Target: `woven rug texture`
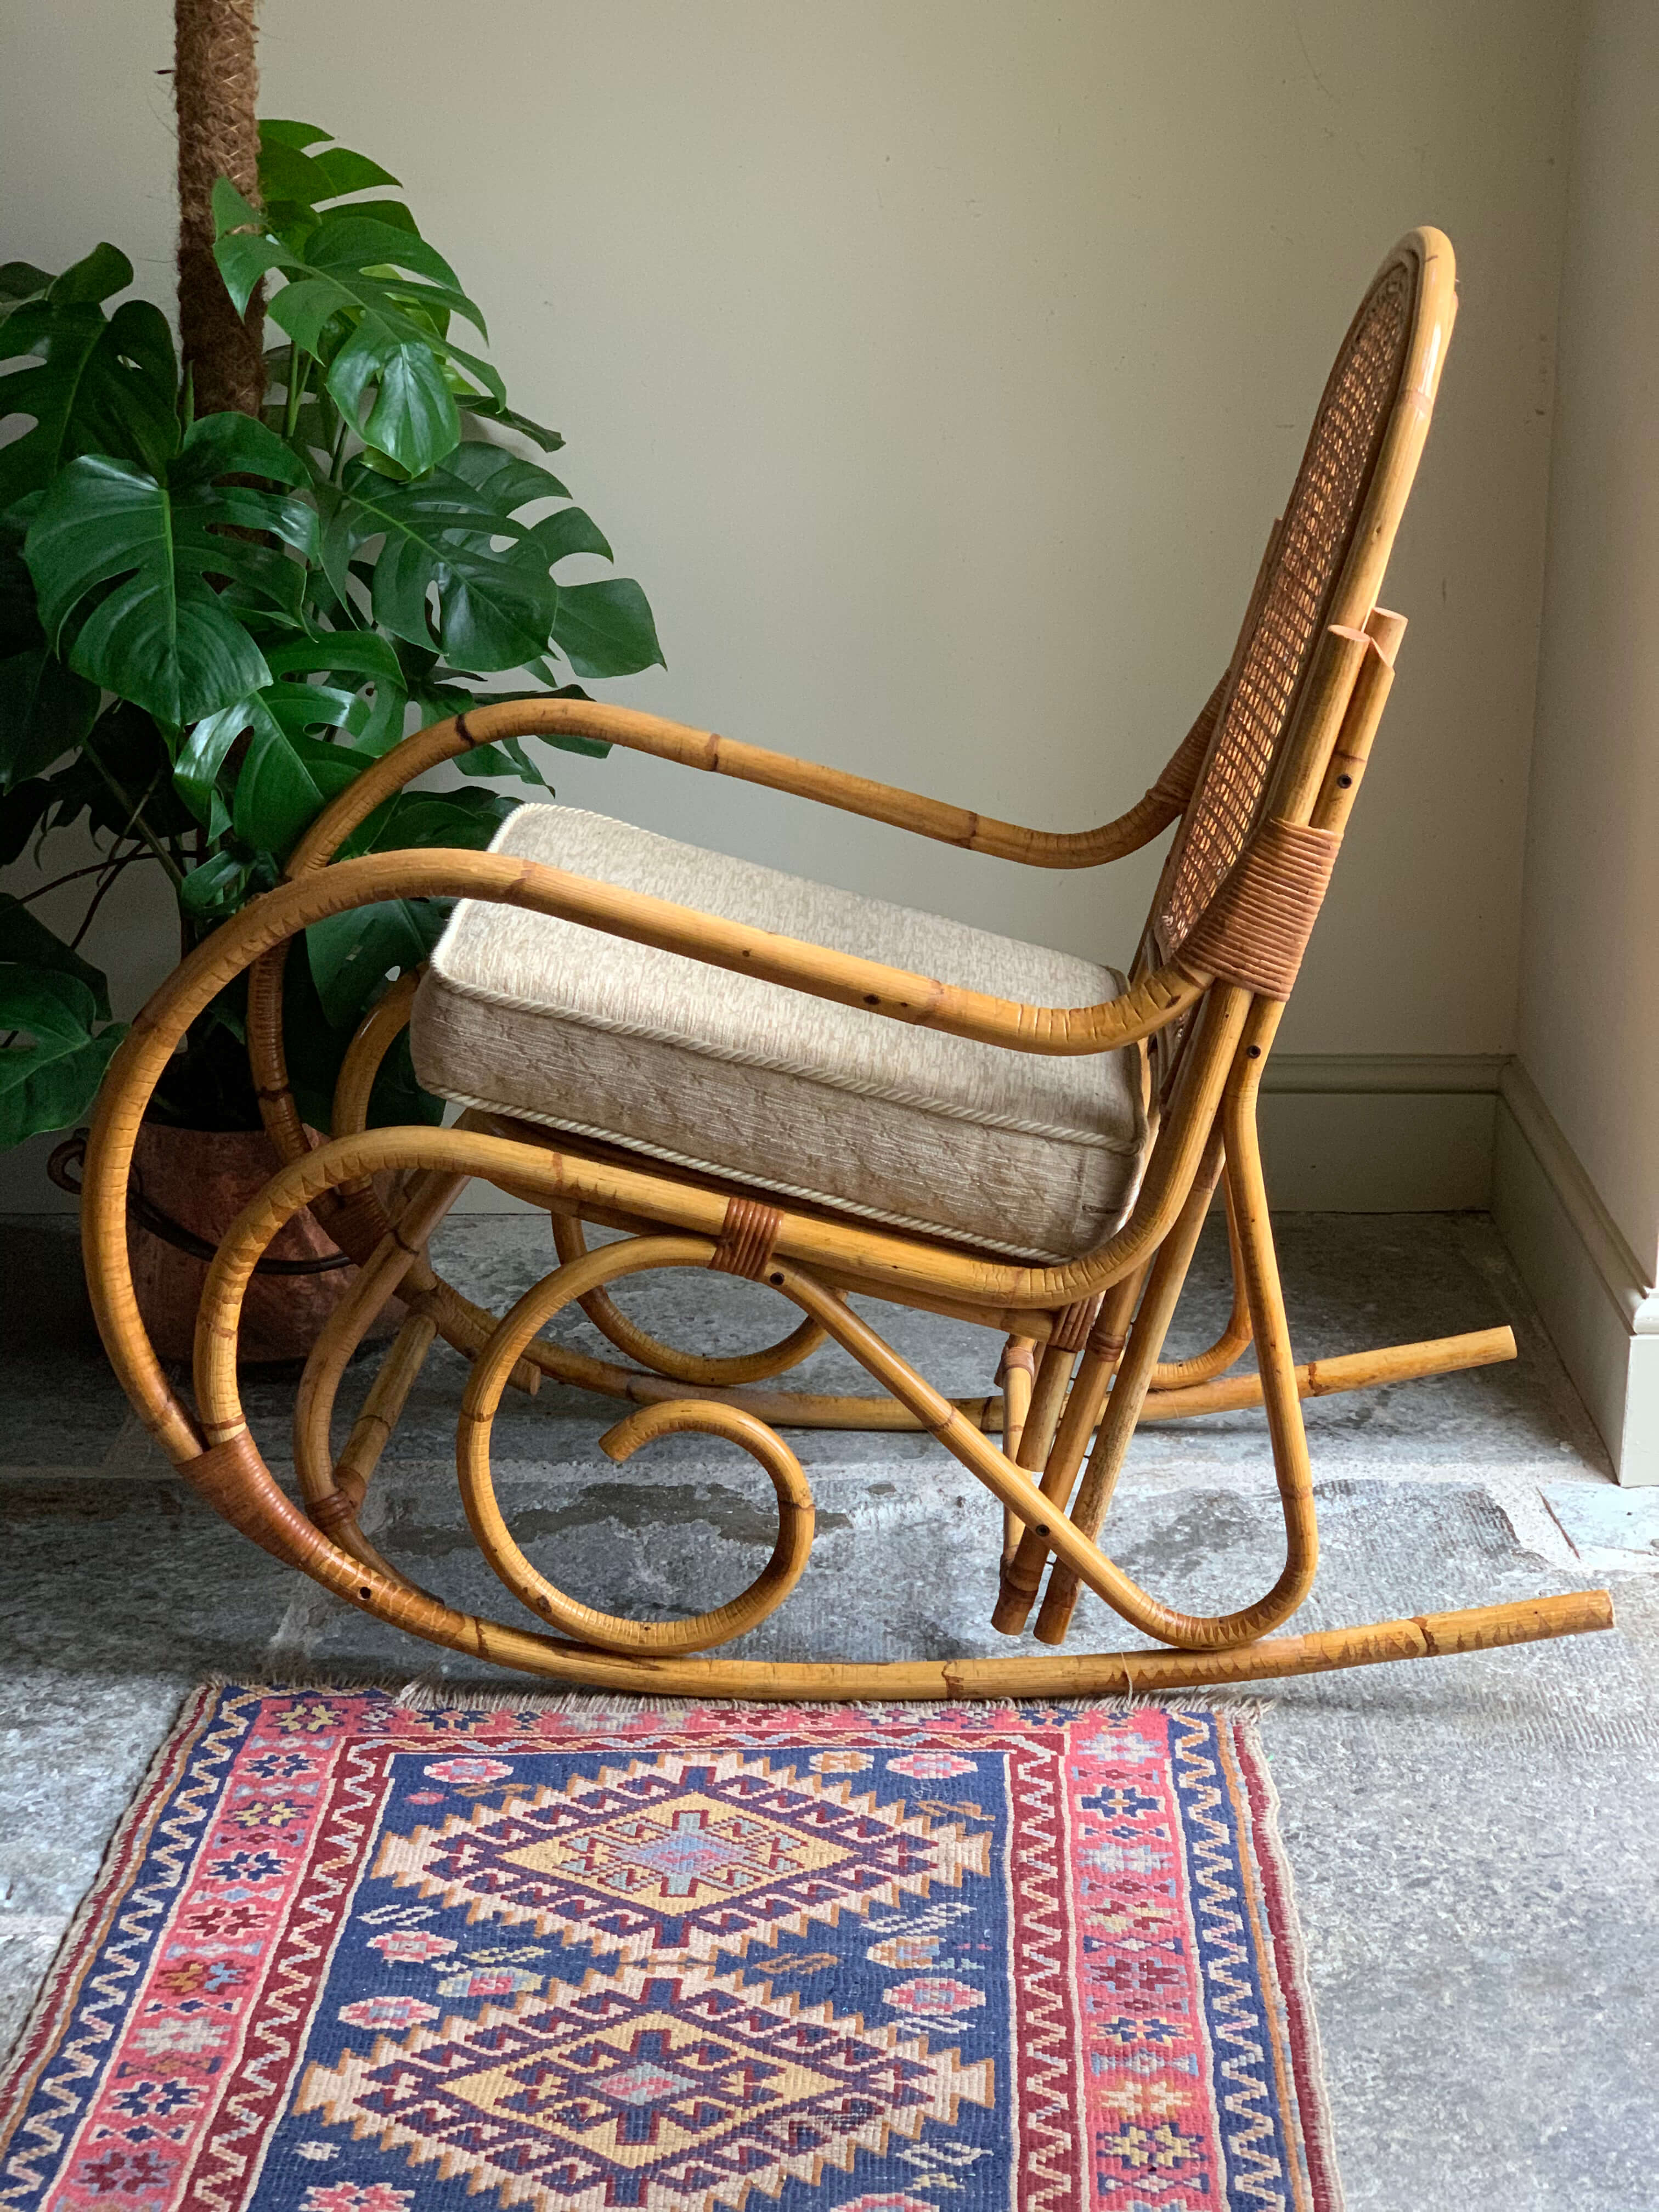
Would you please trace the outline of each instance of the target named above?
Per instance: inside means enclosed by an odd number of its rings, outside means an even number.
[[[1195,1704],[765,1707],[520,1698],[453,1706],[427,1692],[212,1684],[192,1696],[128,1814],[0,2087],[0,2207],[25,2212],[1340,2212],[1300,1941],[1254,1711]]]

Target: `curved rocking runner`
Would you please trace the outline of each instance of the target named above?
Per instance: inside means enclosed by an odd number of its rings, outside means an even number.
[[[503,1665],[605,1689],[769,1698],[1069,1695],[1195,1686],[1494,1646],[1610,1626],[1604,1591],[1294,1636],[1275,1636],[1311,1589],[1318,1546],[1301,1399],[1514,1357],[1507,1328],[1297,1366],[1288,1338],[1255,1128],[1259,1083],[1379,724],[1404,623],[1376,598],[1424,441],[1455,311],[1451,248],[1438,232],[1418,231],[1384,262],[1339,354],[1284,520],[1274,528],[1231,663],[1163,775],[1127,815],[1079,835],[1036,832],[628,710],[556,699],[506,702],[426,729],[364,772],[301,840],[283,884],[252,904],[190,957],[143,1011],[112,1064],[88,1150],[82,1212],[88,1277],[104,1339],[130,1397],[185,1476],[239,1528],[343,1598],[422,1637]],[[765,1187],[473,1108],[453,1127],[365,1128],[375,1070],[414,1010],[421,979],[401,975],[364,1020],[339,1076],[331,1140],[312,1150],[289,1090],[283,1045],[282,967],[291,939],[327,915],[396,895],[520,907],[891,1019],[1037,1056],[1136,1051],[1152,1137],[1128,1218],[1091,1250],[1040,1264],[888,1227]],[[1091,1006],[1043,1007],[1000,998],[498,852],[406,852],[330,863],[346,838],[380,801],[438,763],[507,735],[581,733],[797,794],[1006,860],[1054,867],[1099,866],[1180,823],[1126,993]],[[1162,1650],[888,1664],[777,1664],[698,1656],[765,1620],[799,1579],[813,1539],[812,1497],[779,1426],[927,1429],[1002,1503],[1006,1532],[995,1626],[1059,1645],[1085,1584]],[[618,1462],[665,1433],[691,1430],[738,1443],[765,1468],[778,1500],[778,1537],[769,1563],[738,1598],[685,1620],[638,1623],[598,1611],[554,1585],[526,1559],[500,1512],[489,1474],[489,1432],[502,1392],[547,1378],[614,1395],[635,1406],[600,1442]],[[126,1251],[126,1193],[137,1130],[164,1065],[197,1013],[246,972],[252,1070],[281,1168],[228,1233],[209,1272],[198,1324],[193,1417],[170,1388],[137,1316]],[[1098,1543],[1130,1440],[1140,1423],[1259,1404],[1267,1409],[1286,1535],[1283,1570],[1259,1600],[1223,1617],[1183,1613],[1139,1587]],[[428,1349],[439,1334],[472,1360],[457,1444],[462,1496],[479,1548],[536,1627],[463,1614],[421,1589],[380,1554],[358,1523],[366,1489]],[[304,1510],[278,1489],[245,1424],[235,1353],[241,1302],[260,1255],[301,1208],[309,1206],[361,1271],[315,1346],[298,1391],[294,1440]],[[557,1266],[500,1319],[446,1285],[426,1256],[431,1231],[475,1176],[548,1212]],[[661,1344],[614,1306],[608,1285],[662,1267],[736,1273],[778,1292],[792,1322],[766,1351],[717,1358]],[[953,1402],[932,1388],[847,1302],[849,1290],[974,1321],[1004,1334],[1000,1395]],[[1191,1359],[1160,1357],[1205,1214],[1223,1186],[1236,1297],[1222,1337]],[[331,1435],[336,1392],[353,1352],[394,1295],[407,1315],[341,1452]],[[860,1363],[880,1395],[828,1397],[764,1388],[831,1339]],[[541,1331],[574,1303],[631,1365],[550,1342]],[[370,1178],[402,1171],[395,1220]],[[589,1251],[584,1223],[625,1232]],[[1229,1374],[1254,1341],[1259,1372]]]

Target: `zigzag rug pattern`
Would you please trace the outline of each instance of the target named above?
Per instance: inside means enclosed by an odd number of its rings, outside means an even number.
[[[132,1806],[0,2090],[0,2212],[1340,2212],[1295,1918],[1253,1716],[1198,1705],[769,1708],[502,1698],[475,1706],[415,1703],[387,1691],[212,1685],[192,1697]]]

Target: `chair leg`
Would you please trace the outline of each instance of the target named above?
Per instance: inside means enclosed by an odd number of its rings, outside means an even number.
[[[1042,1475],[1041,1492],[1046,1501],[1065,1512],[1078,1469],[1100,1414],[1126,1339],[1129,1320],[1144,1279],[1144,1270],[1138,1270],[1107,1291],[1091,1334]],[[1011,1549],[1006,1540],[998,1600],[992,1616],[993,1626],[1003,1634],[1018,1635],[1024,1631],[1049,1552],[1048,1540],[1030,1526],[1022,1525]],[[1041,1461],[1020,1461],[1035,1472]],[[1016,1517],[1005,1511],[1005,1540],[1008,1519]]]
[[[334,1470],[334,1486],[356,1510],[362,1508],[368,1485],[438,1331],[431,1315],[418,1310],[408,1315],[374,1380]]]
[[[296,1395],[292,1437],[295,1468],[307,1516],[347,1553],[403,1586],[416,1588],[387,1563],[357,1524],[368,1484],[438,1330],[427,1296],[416,1296],[376,1376],[343,1452],[337,1462],[331,1449],[335,1399],[349,1361],[379,1316],[422,1262],[426,1242],[465,1188],[465,1179],[428,1171],[414,1176],[404,1192],[395,1229],[371,1255],[352,1289],[331,1314],[311,1351]]]
[[[1220,1138],[1212,1136],[1177,1221],[1158,1250],[1070,1517],[1079,1529],[1096,1539],[1106,1516],[1221,1170],[1223,1153]],[[1065,1638],[1079,1588],[1077,1577],[1056,1559],[1035,1631],[1039,1641],[1058,1645]],[[1032,1585],[1042,1569],[1039,1557]]]
[[[1299,1607],[1312,1586],[1318,1559],[1317,1527],[1302,1407],[1301,1384],[1291,1351],[1261,1156],[1255,1109],[1262,1066],[1282,1009],[1270,1001],[1259,1006],[1248,1025],[1223,1102],[1220,1119],[1246,1301],[1257,1350],[1260,1386],[1267,1419],[1285,1533],[1285,1561],[1273,1589],[1251,1611],[1264,1624],[1279,1625]],[[1075,1602],[1078,1579],[1057,1560],[1036,1632],[1041,1641],[1059,1642]],[[1188,1231],[1194,1243],[1198,1229],[1185,1212],[1170,1241]],[[1083,1517],[1081,1497],[1075,1524],[1093,1537],[1097,1530]],[[1131,1417],[1118,1449],[1118,1467],[1134,1423]],[[1115,1426],[1109,1408],[1102,1438]]]
[[[1078,1356],[1075,1347],[1063,1347],[1052,1342],[1044,1345],[1037,1362],[1030,1404],[1023,1427],[1016,1464],[1035,1474],[1046,1462],[1068,1394]]]
[[[1007,1339],[996,1376],[1003,1394],[1002,1437],[1004,1451],[1017,1462],[1031,1399],[1035,1374],[1035,1340],[1012,1334]],[[1024,1526],[1006,1504],[1003,1509],[1003,1560],[1012,1556]]]
[[[1318,1562],[1318,1535],[1299,1379],[1291,1347],[1261,1163],[1255,1110],[1261,1067],[1259,1060],[1230,1086],[1223,1110],[1244,1281],[1286,1534],[1286,1560],[1277,1589],[1299,1604],[1311,1587]]]

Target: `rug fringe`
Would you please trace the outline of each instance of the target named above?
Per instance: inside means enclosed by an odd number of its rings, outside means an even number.
[[[676,1719],[695,1711],[838,1711],[885,1717],[933,1717],[964,1707],[1013,1713],[1040,1707],[1123,1715],[1140,1711],[1204,1710],[1260,1725],[1274,1701],[1261,1695],[1218,1688],[1196,1696],[1140,1692],[1087,1698],[959,1698],[933,1700],[790,1700],[787,1707],[765,1699],[659,1697],[632,1692],[497,1689],[397,1674],[349,1676],[254,1670],[231,1676],[214,1674],[203,1677],[203,1689],[265,1691],[271,1694],[349,1694],[380,1692],[411,1711],[538,1711],[577,1719],[609,1717],[619,1711]]]
[[[1298,2084],[1297,2104],[1304,2142],[1310,2152],[1317,2154],[1320,2171],[1313,2179],[1324,2191],[1323,2212],[1345,2212],[1346,2199],[1337,2162],[1318,2014],[1313,2001],[1305,1933],[1297,1907],[1297,1887],[1281,1827],[1281,1797],[1260,1737],[1261,1714],[1247,1719],[1239,1729],[1240,1746],[1259,1804],[1253,1808],[1252,1832],[1259,1868],[1278,1883],[1283,1909],[1271,1929],[1282,1993],[1297,2016],[1297,2027],[1310,2079],[1311,2101],[1304,2099]]]

